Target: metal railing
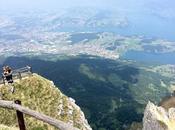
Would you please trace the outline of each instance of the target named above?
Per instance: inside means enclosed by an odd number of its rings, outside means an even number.
[[[24,67],[19,69],[13,70],[12,74],[13,80],[17,80],[17,79],[21,80],[23,78],[32,74],[32,67],[28,66]],[[6,82],[4,77],[2,73],[2,75],[0,79],[0,85],[4,84],[4,86]]]

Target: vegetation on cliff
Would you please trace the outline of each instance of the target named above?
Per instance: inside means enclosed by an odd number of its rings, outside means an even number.
[[[84,117],[79,107],[74,104],[72,99],[69,98],[63,94],[61,92],[58,88],[54,86],[53,82],[50,81],[36,74],[33,74],[33,76],[24,79],[14,84],[15,90],[13,94],[9,92],[9,88],[6,84],[6,86],[1,86],[0,88],[1,98],[4,100],[9,100],[11,101],[16,100],[20,100],[22,101],[22,105],[31,109],[47,115],[56,119],[58,119],[71,124],[76,127],[85,130],[87,130],[88,124],[84,118],[84,122],[82,121]],[[13,111],[0,108],[0,124],[2,124],[11,127],[17,127],[16,111]],[[26,126],[28,130],[54,130],[57,129],[47,124],[25,115]]]

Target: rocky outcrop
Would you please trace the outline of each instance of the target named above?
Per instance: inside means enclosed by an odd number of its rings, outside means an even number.
[[[75,100],[65,95],[55,86],[53,82],[40,76],[36,74],[32,74],[34,75],[14,83],[15,92],[13,94],[9,91],[9,87],[7,86],[1,86],[0,89],[1,96],[2,95],[1,100],[6,100],[10,101],[17,100],[21,100],[23,106],[36,111],[44,114],[55,119],[61,120],[62,121],[81,130],[92,130],[85,117],[83,112],[77,104],[76,106]],[[0,124],[10,127],[16,128],[17,124],[16,118],[16,114],[15,112],[0,108]],[[25,118],[27,129],[31,130],[35,129],[46,130],[57,130],[57,129],[43,122],[36,120],[31,117],[27,116],[25,116]]]
[[[149,102],[144,113],[143,124],[143,130],[175,130],[175,108],[170,108],[167,110],[162,107],[159,107],[150,102]]]

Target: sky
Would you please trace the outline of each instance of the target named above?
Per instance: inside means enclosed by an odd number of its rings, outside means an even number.
[[[173,0],[0,0],[0,9],[8,9],[12,10],[23,9],[32,9],[37,10],[35,9],[52,10],[50,9],[58,10],[64,8],[69,8],[79,6],[84,6],[100,8],[111,9],[115,10],[116,9],[121,9],[134,10],[138,9],[139,10],[143,9],[150,8],[154,9],[161,8],[164,10],[171,8],[175,10],[174,8],[175,6],[175,1]]]
[[[64,11],[64,9],[76,7],[89,7],[98,8],[102,9],[115,11],[118,13],[125,13],[125,15],[129,15],[132,13],[142,14],[143,13],[152,13],[163,18],[171,18],[175,19],[175,0],[0,0],[0,10],[6,10],[14,12],[17,11],[35,11],[37,10],[42,11],[40,10],[47,11]]]

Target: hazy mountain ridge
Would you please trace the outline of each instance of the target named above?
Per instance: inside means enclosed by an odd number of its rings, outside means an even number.
[[[122,27],[126,27],[128,25],[128,21],[126,17],[123,16],[118,14],[118,13],[107,10],[98,9],[92,8],[86,8],[86,9],[78,7],[74,7],[76,8],[67,9],[66,11],[54,12],[33,12],[31,11],[27,12],[27,17],[25,14],[21,13],[19,15],[15,15],[15,16],[9,14],[5,17],[0,16],[1,20],[0,21],[0,26],[2,29],[5,28],[7,29],[9,24],[13,21],[13,26],[19,28],[17,29],[21,29],[25,30],[28,28],[33,29],[35,28],[45,30],[51,30],[49,31],[56,30],[62,30],[70,28],[71,29],[79,29],[92,28],[90,29],[103,28],[110,27],[110,28],[114,27],[118,28]],[[11,19],[6,19],[9,18]],[[23,21],[18,21],[21,20]]]

